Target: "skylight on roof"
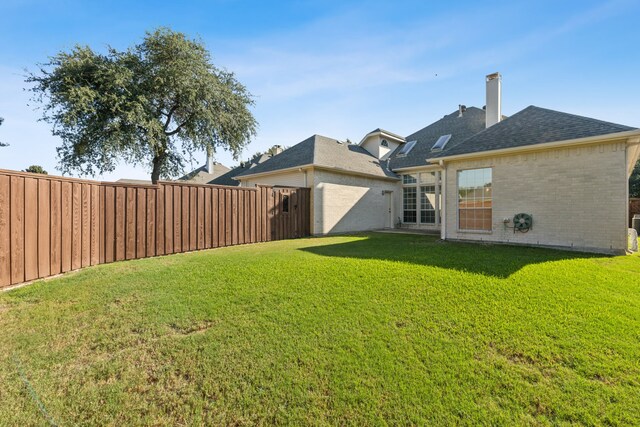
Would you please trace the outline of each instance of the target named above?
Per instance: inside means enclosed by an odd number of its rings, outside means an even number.
[[[431,151],[440,151],[443,149],[450,139],[452,135],[450,134],[446,134],[448,135],[444,135],[440,136],[436,142],[431,149]]]
[[[402,147],[398,153],[398,156],[405,156],[412,150],[415,145],[417,141],[410,141],[406,143],[405,143]]]

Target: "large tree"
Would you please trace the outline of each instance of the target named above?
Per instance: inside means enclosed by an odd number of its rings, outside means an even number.
[[[184,34],[163,27],[147,34],[141,43],[122,52],[110,47],[102,55],[86,46],[77,46],[69,52],[60,52],[27,78],[36,100],[43,103],[43,119],[53,125],[53,134],[62,138],[62,145],[58,147],[59,169],[64,173],[77,172],[90,175],[113,171],[119,159],[130,163],[150,165],[152,182],[177,175],[194,152],[211,151],[221,148],[230,150],[236,159],[255,132],[257,124],[249,109],[253,104],[253,97],[232,73],[215,67],[205,46],[201,41],[187,38]]]
[[[8,146],[8,144],[0,142],[0,147],[4,147]],[[4,120],[1,116],[0,118],[0,124],[1,126]]]

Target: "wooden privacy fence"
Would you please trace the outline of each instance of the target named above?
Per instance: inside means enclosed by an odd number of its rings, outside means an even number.
[[[137,185],[101,182],[0,170],[0,288],[97,264],[233,245],[285,239],[310,235],[310,190],[306,188],[280,188],[264,187],[250,188],[204,185],[176,182],[162,182],[157,185]]]

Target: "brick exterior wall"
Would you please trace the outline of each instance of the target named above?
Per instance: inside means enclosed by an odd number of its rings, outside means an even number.
[[[395,223],[395,218],[402,213],[396,210],[401,191],[398,182],[333,172],[324,170],[312,169],[307,172],[307,187],[311,187],[311,233],[318,235],[387,228]],[[304,187],[304,172],[294,171],[247,179],[243,180],[242,186],[252,187],[256,185],[289,186]],[[391,220],[389,220],[389,197],[392,205]],[[392,191],[391,195],[383,194],[383,191]]]
[[[581,250],[612,253],[623,253],[627,246],[627,208],[626,143],[609,143],[572,148],[555,149],[542,152],[451,162],[446,164],[446,239],[455,239],[566,247]],[[493,205],[491,232],[462,232],[458,230],[457,187],[457,170],[493,167],[492,181]],[[513,220],[505,226],[502,220],[521,212],[531,214],[533,218],[533,228],[527,233],[513,232]]]
[[[397,182],[357,176],[320,170],[314,170],[313,180],[314,184],[312,192],[313,196],[312,213],[313,218],[312,229],[313,234],[323,234],[369,230],[387,228],[395,222],[394,218],[399,215],[395,208],[400,187]],[[391,224],[389,224],[389,197],[392,198]],[[394,191],[391,195],[382,193],[384,191]]]

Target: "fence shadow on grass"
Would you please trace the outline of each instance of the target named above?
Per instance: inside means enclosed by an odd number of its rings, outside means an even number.
[[[600,255],[532,247],[474,243],[444,242],[433,236],[414,234],[367,233],[362,235],[363,239],[341,243],[301,248],[300,250],[318,255],[332,257],[358,258],[373,260],[395,261],[442,268],[474,273],[502,278],[506,278],[528,265],[565,260],[603,257]]]

